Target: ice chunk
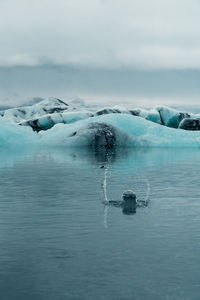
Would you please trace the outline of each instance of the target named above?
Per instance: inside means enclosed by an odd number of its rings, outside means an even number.
[[[116,106],[109,108],[104,108],[99,110],[94,114],[97,116],[107,114],[119,113],[123,113],[130,114],[129,110],[123,107],[117,106]]]
[[[39,136],[30,129],[32,128],[23,128],[15,124],[12,124],[7,120],[1,117],[0,118],[0,147],[10,146],[17,145],[23,147],[35,143],[39,140]]]
[[[26,126],[30,126],[33,130],[37,131],[50,129],[51,128],[56,124],[61,123],[68,124],[73,123],[77,121],[85,119],[93,116],[93,113],[86,111],[82,111],[80,112],[71,112],[57,113],[45,115],[41,117],[25,121],[19,123],[19,125]]]
[[[146,119],[147,120],[160,124],[162,124],[160,117],[160,115],[158,111],[154,109],[149,110],[138,108],[135,109],[130,111],[133,115],[138,116],[139,116]]]
[[[179,125],[179,129],[190,130],[200,130],[200,119],[188,118],[184,118],[186,119],[183,119]]]
[[[185,118],[187,118],[191,116],[187,113],[179,112],[176,110],[172,108],[165,106],[157,106],[156,105],[155,110],[159,112],[161,121],[163,125],[174,128],[178,128],[180,122]]]
[[[102,124],[111,125],[112,129],[115,133],[115,146],[118,147],[200,147],[200,136],[198,132],[179,130],[173,128],[169,128],[138,117],[126,114],[109,114],[107,115],[103,115],[96,117],[85,119],[69,125],[59,124],[55,125],[51,130],[41,132],[41,142],[48,145],[58,145],[80,147],[91,145],[97,130],[97,125],[95,125],[95,129],[90,125],[91,123],[96,124]],[[103,128],[99,125],[99,131]]]
[[[44,100],[31,106],[27,106],[16,108],[9,109],[4,112],[4,118],[6,118],[12,121],[13,122],[18,123],[23,121],[28,120],[42,116],[46,114],[51,114],[57,112],[61,112],[65,111],[69,109],[69,105],[61,100],[56,98],[51,98]]]
[[[90,147],[96,150],[101,148],[112,149],[115,147],[121,147],[125,146],[129,144],[126,140],[133,138],[124,131],[120,129],[115,127],[111,124],[105,123],[103,119],[96,117],[90,118],[68,125],[60,124],[55,125],[52,129],[48,131],[44,131],[40,133],[41,137],[41,142],[45,144],[51,144],[68,146],[79,147]]]
[[[9,123],[8,117],[0,117],[0,145],[16,144],[27,145],[26,144],[52,147],[56,146],[73,147],[90,147],[91,149],[100,150],[105,153],[111,149],[112,151],[118,147],[133,147],[131,148],[141,147],[200,147],[200,136],[199,132],[191,131],[187,131],[166,127],[169,126],[178,126],[180,119],[190,114],[183,114],[173,109],[163,106],[153,110],[136,109],[128,111],[122,108],[113,108],[121,112],[116,111],[101,113],[97,115],[87,111],[71,109],[70,105],[67,104],[58,99],[54,99],[51,103],[43,101],[30,107],[23,112],[23,108],[15,109],[16,115],[13,115],[13,109],[11,115],[18,119],[24,118],[24,122],[20,121],[21,125],[28,125],[38,131],[42,129],[39,133],[34,133],[31,128]],[[165,126],[158,124],[160,119]],[[25,118],[31,115],[30,119]],[[51,130],[42,131],[49,128]],[[10,110],[5,112],[8,114]]]
[[[104,108],[97,111],[95,115],[97,116],[107,114],[119,113],[124,114],[130,114],[134,116],[139,116],[146,119],[156,123],[161,124],[161,122],[160,115],[158,111],[154,109],[148,110],[137,108],[131,109],[129,110],[123,107],[117,106],[115,106],[111,108]]]

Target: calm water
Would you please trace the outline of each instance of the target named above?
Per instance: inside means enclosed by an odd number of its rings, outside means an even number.
[[[121,153],[110,158],[108,162],[98,155],[81,151],[73,153],[66,150],[31,152],[1,152],[0,173],[0,300],[106,300],[114,300],[199,299],[200,291],[200,187],[200,157],[198,151],[190,149],[186,150],[165,150],[150,150],[128,153]],[[107,169],[107,195],[110,200],[120,200],[122,192],[127,189],[134,189],[140,199],[145,199],[148,185],[150,187],[149,204],[147,208],[138,208],[135,215],[123,215],[121,208],[103,206],[104,197],[102,187],[105,177],[105,168],[99,168],[103,163]]]

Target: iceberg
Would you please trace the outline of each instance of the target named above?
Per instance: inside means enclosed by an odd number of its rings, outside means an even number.
[[[76,109],[72,106],[59,99],[55,98],[49,98],[30,106],[23,106],[21,107],[8,109],[1,113],[1,117],[2,116],[12,122],[17,123],[21,122],[25,120],[28,120],[42,116],[47,114],[58,113],[69,110],[69,109],[73,110]]]
[[[57,113],[49,114],[36,118],[35,118],[25,121],[20,122],[19,125],[24,126],[30,126],[33,130],[38,132],[41,130],[46,130],[51,128],[56,124],[61,123],[68,124],[72,123],[94,116],[93,113],[86,111],[81,111],[79,112],[71,112]]]
[[[178,128],[181,129],[187,130],[191,130],[195,131],[200,130],[200,117],[199,119],[195,118],[187,118],[183,119],[180,123]]]
[[[196,131],[188,131],[166,127],[152,122],[145,119],[130,115],[116,114],[108,114],[100,116],[86,119],[69,125],[59,124],[55,125],[52,129],[40,132],[41,138],[41,142],[48,145],[60,145],[72,147],[79,147],[92,146],[96,137],[96,132],[103,131],[101,135],[105,136],[104,129],[102,124],[106,124],[115,137],[114,146],[119,147],[173,147],[200,147],[200,134]]]
[[[156,106],[155,109],[160,115],[161,124],[165,125],[165,126],[174,128],[178,128],[179,125],[181,121],[185,118],[189,118],[191,114],[180,112],[172,108],[165,106]]]
[[[87,111],[83,101],[78,100],[72,101],[67,103],[57,98],[49,98],[32,105],[5,110],[0,117],[0,146],[13,145],[34,145],[42,147],[48,146],[49,147],[88,147],[97,151],[101,151],[108,152],[118,148],[161,147],[200,147],[200,134],[198,131],[200,127],[199,115],[180,112],[172,108],[165,106],[158,106],[150,110],[138,108],[129,109],[117,106],[110,108],[105,108],[94,111],[94,107]]]
[[[0,118],[0,147],[10,147],[17,146],[22,147],[32,145],[39,139],[39,136],[35,133],[33,131],[30,127],[26,127],[22,128],[22,127],[15,124],[10,123],[9,121],[1,117]]]
[[[99,110],[94,114],[97,116],[107,114],[119,113],[122,114],[132,114],[130,115],[141,117],[145,119],[168,127],[177,128],[182,120],[185,118],[190,118],[190,114],[184,112],[180,112],[172,108],[165,106],[157,106],[154,108],[149,110],[142,108],[127,109],[119,106],[115,106],[110,108],[104,108]],[[192,116],[195,117],[195,115]]]
[[[155,109],[148,110],[144,109],[137,108],[135,109],[131,111],[130,111],[133,115],[141,117],[147,120],[151,121],[155,123],[162,124],[162,123],[159,112]]]
[[[127,109],[123,107],[119,106],[115,106],[110,108],[109,107],[107,108],[103,108],[96,111],[95,115],[98,116],[106,114],[121,113],[130,114],[130,111]]]

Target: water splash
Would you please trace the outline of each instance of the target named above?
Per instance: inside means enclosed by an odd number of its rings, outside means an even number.
[[[104,173],[104,179],[102,187],[103,187],[104,201],[104,219],[103,223],[105,228],[107,229],[108,228],[108,224],[107,220],[108,216],[108,212],[109,206],[107,205],[109,202],[109,200],[107,194],[107,174],[108,170],[109,169],[105,168]]]
[[[109,201],[107,194],[107,173],[108,169],[106,168],[105,167],[104,175],[103,188],[104,198],[104,202],[106,203],[110,202]]]
[[[146,193],[145,200],[146,206],[149,201],[150,191],[151,189],[150,184],[147,178],[145,180],[147,188]]]

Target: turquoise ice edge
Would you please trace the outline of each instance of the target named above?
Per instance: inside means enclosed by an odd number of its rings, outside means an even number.
[[[37,133],[30,128],[11,123],[7,120],[3,118],[0,118],[0,147],[16,146],[23,147],[34,146],[63,147],[61,146],[70,147],[83,147],[87,145],[87,140],[90,136],[91,132],[87,128],[88,125],[92,123],[101,123],[113,126],[115,129],[117,137],[117,146],[122,147],[158,147],[183,148],[187,147],[196,148],[200,147],[200,131],[188,131],[166,127],[139,117],[126,114],[107,114],[81,120],[71,124],[57,124],[51,129]],[[78,133],[74,136],[72,136],[74,132]]]

